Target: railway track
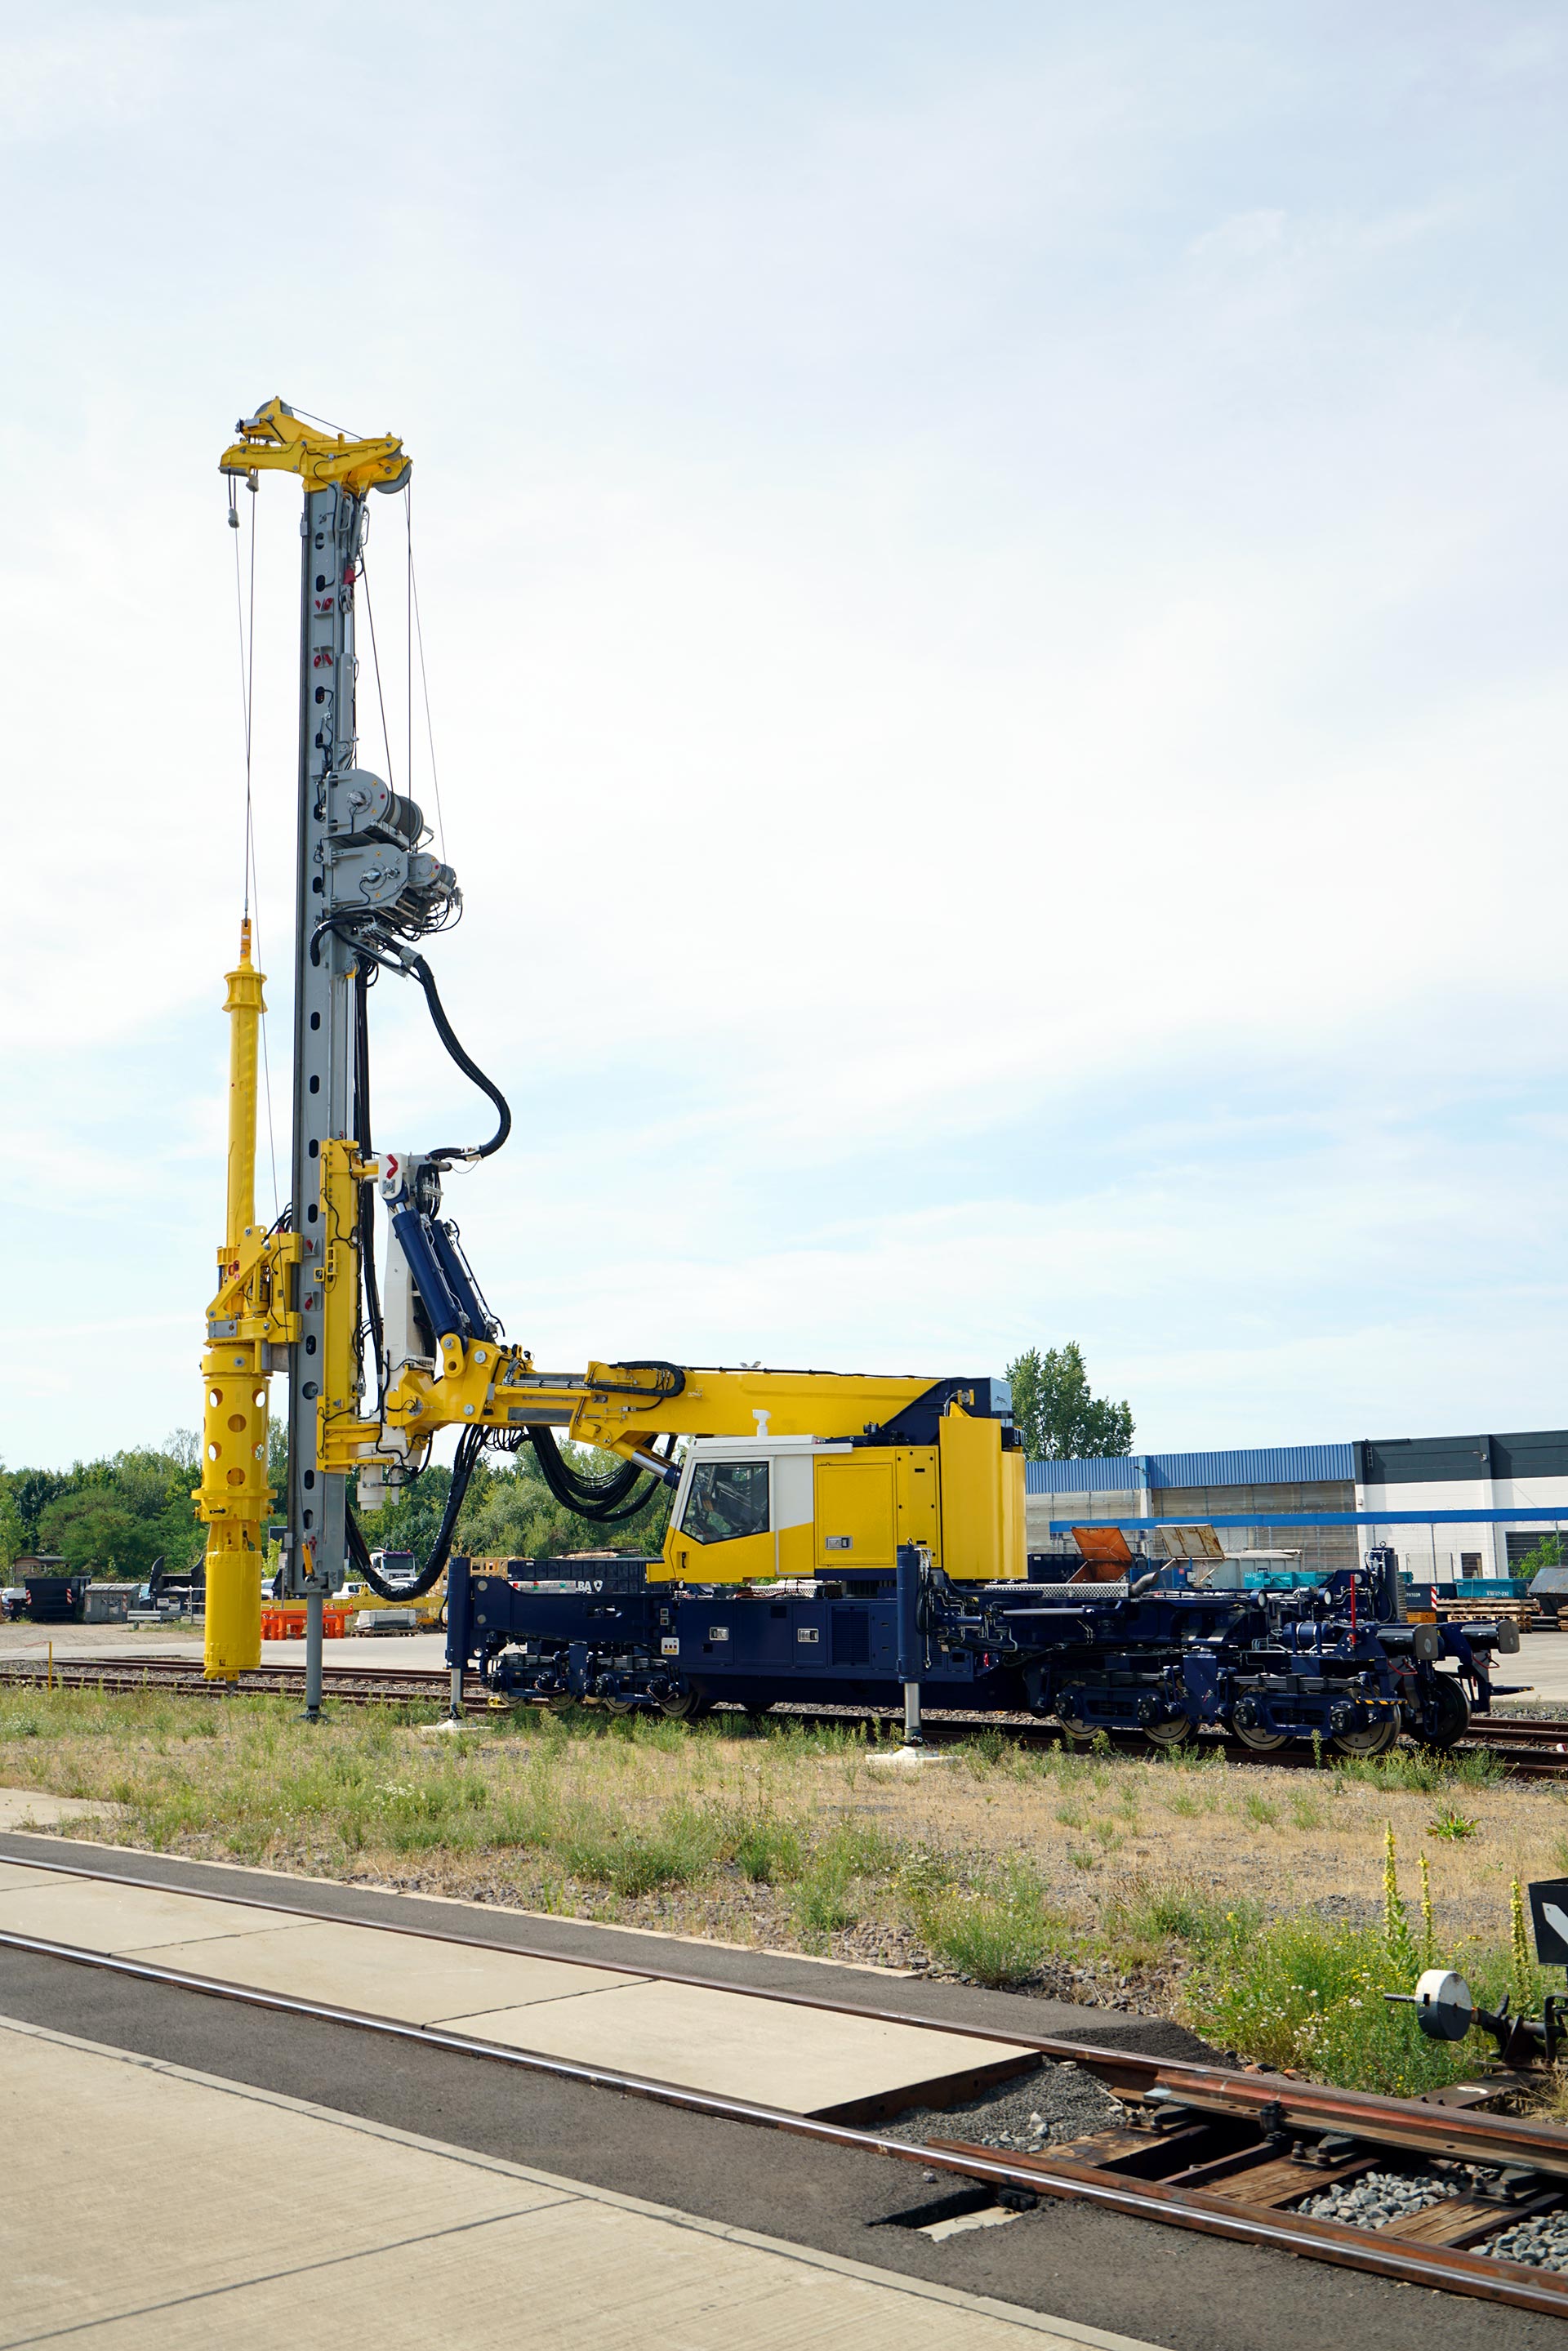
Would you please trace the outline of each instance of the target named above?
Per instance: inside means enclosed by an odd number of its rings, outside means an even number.
[[[199,1658],[27,1660],[0,1660],[0,1687],[84,1688],[116,1694],[156,1690],[170,1695],[223,1698],[235,1689],[246,1694],[305,1696],[304,1665],[264,1665],[232,1683],[204,1681]],[[331,1667],[324,1674],[324,1695],[357,1706],[449,1701],[450,1673],[440,1667]],[[485,1710],[487,1693],[478,1675],[465,1676],[463,1700],[467,1710]]]
[[[915,2228],[994,2207],[998,2217],[1063,2201],[1563,2319],[1568,2317],[1568,2275],[1550,2264],[1568,2258],[1568,2131],[1511,2116],[1375,2095],[986,2025],[987,2039],[1017,2048],[1023,2079],[1036,2066],[1070,2061],[1115,2093],[1125,2119],[1037,2153],[931,2132],[922,2139],[859,2126],[852,2106],[804,2114],[662,2081],[632,2071],[528,2051],[442,2026],[423,2025],[5,1928],[1,1948],[271,2013],[322,2022],[494,2066],[556,2078],[921,2168],[924,2193],[874,2225]],[[874,2005],[722,1981],[677,1964],[629,1965],[621,1958],[597,1964],[632,1976],[967,2036],[973,2026]],[[517,1941],[446,1932],[423,1920],[390,1930],[529,1959],[558,1955]],[[34,1860],[60,1876],[133,1887],[167,1887],[157,1876]],[[270,1898],[266,1906],[297,1920],[339,1915]],[[248,1905],[249,1894],[204,1896]]]
[[[0,1687],[88,1687],[118,1694],[156,1688],[172,1695],[222,1698],[231,1691],[304,1698],[304,1666],[264,1664],[232,1685],[204,1681],[198,1659],[67,1659],[0,1660]],[[1492,1755],[1511,1777],[1568,1781],[1568,1718],[1479,1718],[1453,1751],[1458,1755],[1483,1751]],[[444,1667],[328,1667],[323,1695],[348,1705],[436,1704],[445,1710],[450,1699],[450,1674]],[[976,1715],[937,1710],[922,1718],[925,1738],[934,1745],[962,1741],[983,1730],[997,1730],[1020,1749],[1042,1750],[1061,1746],[1064,1735],[1057,1725],[1023,1716]],[[772,1710],[774,1719],[822,1728],[863,1725],[870,1735],[898,1741],[903,1718],[890,1709],[782,1704]],[[1216,1740],[1229,1761],[1312,1771],[1317,1762],[1312,1750],[1298,1746],[1259,1751],[1234,1739]],[[463,1683],[465,1713],[487,1712],[490,1694],[480,1675],[469,1673]],[[1113,1752],[1147,1753],[1144,1742],[1132,1736],[1112,1741]]]

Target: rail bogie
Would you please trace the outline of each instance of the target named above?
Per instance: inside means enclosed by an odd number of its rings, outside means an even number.
[[[1072,1740],[1132,1731],[1164,1748],[1217,1731],[1259,1751],[1303,1741],[1350,1754],[1375,1754],[1404,1731],[1444,1749],[1491,1706],[1493,1657],[1519,1646],[1513,1625],[1403,1621],[1386,1573],[1346,1571],[1310,1592],[1243,1593],[1195,1586],[1179,1562],[1116,1583],[961,1585],[909,1552],[911,1588],[883,1575],[755,1586],[646,1585],[622,1562],[597,1576],[588,1562],[573,1588],[540,1574],[555,1562],[455,1562],[449,1604],[449,1663],[480,1669],[496,1694],[515,1700],[574,1700],[695,1718],[721,1702],[760,1711],[779,1703],[894,1708],[904,1698],[907,1640],[918,1646],[913,1673],[927,1708],[1055,1720]]]

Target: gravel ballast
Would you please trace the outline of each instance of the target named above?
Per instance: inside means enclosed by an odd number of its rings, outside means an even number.
[[[886,2135],[919,2143],[933,2137],[955,2138],[1012,2151],[1036,2152],[1053,2143],[1061,2144],[1125,2120],[1128,2110],[1097,2077],[1073,2062],[1043,2060],[1039,2070],[956,2106],[942,2109],[923,2106],[908,2109],[881,2126]]]
[[[1304,2216],[1330,2219],[1356,2228],[1377,2229],[1461,2192],[1454,2181],[1433,2174],[1406,2175],[1374,2171],[1337,2183],[1309,2197],[1292,2209]]]
[[[1568,2274],[1568,2211],[1536,2215],[1512,2225],[1472,2250],[1498,2258]]]

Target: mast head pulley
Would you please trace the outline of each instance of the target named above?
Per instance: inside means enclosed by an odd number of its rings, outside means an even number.
[[[262,403],[253,416],[236,420],[237,441],[220,458],[220,472],[231,476],[244,476],[254,491],[259,469],[288,470],[300,475],[308,490],[340,486],[359,496],[372,489],[389,493],[403,488],[411,477],[412,463],[396,435],[361,439],[318,431],[300,421],[278,397]]]

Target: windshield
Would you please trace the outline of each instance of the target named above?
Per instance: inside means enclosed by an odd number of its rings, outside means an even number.
[[[680,1531],[700,1543],[716,1542],[768,1531],[768,1468],[766,1461],[727,1462],[699,1462],[694,1472]]]

